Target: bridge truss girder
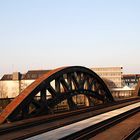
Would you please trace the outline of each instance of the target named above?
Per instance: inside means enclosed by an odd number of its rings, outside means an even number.
[[[95,73],[91,70],[87,68],[79,66],[72,66],[70,67],[66,67],[58,68],[54,70],[48,72],[39,78],[30,85],[17,96],[3,111],[0,116],[0,123],[2,123],[6,121],[13,121],[26,118],[33,117],[45,114],[49,114],[53,112],[53,108],[58,104],[65,100],[67,100],[67,106],[68,104],[70,110],[76,109],[78,105],[74,102],[73,98],[74,96],[82,94],[82,95],[86,96],[90,103],[91,104],[95,104],[90,102],[94,100],[92,100],[92,98],[97,100],[103,103],[111,102],[115,101],[114,100],[109,90],[101,78]],[[39,94],[38,100],[36,99],[38,94]],[[48,97],[49,94],[49,99]]]

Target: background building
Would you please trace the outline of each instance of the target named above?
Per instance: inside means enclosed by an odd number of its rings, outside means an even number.
[[[98,67],[94,68],[90,68],[95,72],[102,78],[103,78],[103,79],[107,84],[110,89],[113,88],[117,87],[118,88],[122,87],[122,81],[123,67]]]
[[[140,74],[124,74],[122,78],[122,80],[123,84],[128,86],[131,87],[135,87],[140,79]]]
[[[0,83],[0,98],[13,98],[15,97],[23,90],[29,85],[42,75],[48,72],[50,70],[30,70],[32,71],[28,71],[26,74],[22,74],[18,72],[14,72],[13,74],[6,74],[1,78]]]

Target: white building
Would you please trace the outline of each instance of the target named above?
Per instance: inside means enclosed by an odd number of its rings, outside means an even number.
[[[47,70],[32,70],[34,71],[29,71],[25,74],[21,74],[18,72],[16,72],[12,74],[6,74],[1,78],[0,83],[0,98],[13,98],[17,96],[18,94],[19,96],[19,93],[29,85],[36,79],[39,78],[39,77],[49,71]]]
[[[113,97],[118,99],[119,98],[125,98],[135,96],[134,94],[135,88],[131,88],[127,86],[122,87],[124,88],[112,88],[111,90]]]
[[[105,80],[105,83],[106,81],[109,88],[114,88],[114,87],[118,88],[122,87],[122,81],[123,67],[98,67],[94,68],[90,68],[95,72],[102,78],[104,79],[102,80]]]

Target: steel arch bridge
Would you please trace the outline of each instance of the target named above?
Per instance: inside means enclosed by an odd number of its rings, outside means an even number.
[[[101,103],[113,102],[114,100],[109,90],[106,85],[100,77],[90,69],[80,66],[71,66],[69,67],[62,67],[48,72],[41,77],[39,78],[30,85],[19,94],[3,111],[0,116],[0,123],[3,123],[9,121],[11,122],[14,121],[31,117],[40,116],[38,115],[48,114],[53,111],[54,107],[60,103],[65,100],[67,101],[67,104],[70,110],[76,109],[78,105],[74,102],[73,97],[79,95],[83,95],[88,99],[89,103],[93,105],[95,100],[100,102]],[[37,100],[36,97],[38,94],[39,94],[39,96]],[[49,94],[49,99],[48,97]]]

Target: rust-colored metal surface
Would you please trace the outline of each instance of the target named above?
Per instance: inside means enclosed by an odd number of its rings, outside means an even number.
[[[39,78],[30,85],[15,98],[3,111],[0,116],[0,124],[5,122],[8,121],[14,121],[37,116],[43,114],[48,114],[48,113],[53,111],[54,106],[65,100],[67,100],[68,107],[72,110],[78,107],[73,100],[73,96],[75,96],[79,94],[82,94],[86,96],[89,100],[89,102],[94,102],[93,98],[103,103],[108,102],[113,102],[114,100],[109,90],[101,78],[95,73],[89,69],[84,67],[78,66],[72,66],[70,67],[63,67],[50,71]],[[37,94],[40,94],[39,99],[35,99]],[[50,98],[47,98],[49,94]]]
[[[136,96],[140,96],[140,81],[139,81],[135,89],[134,94]]]
[[[49,72],[38,79],[30,85],[15,98],[3,111],[0,115],[0,123],[3,123],[11,113],[15,110],[18,105],[20,105],[21,102],[30,95],[30,94],[39,84],[50,76],[57,72],[58,71],[62,70],[63,68],[64,67],[60,68],[59,68],[52,71],[49,71]]]

